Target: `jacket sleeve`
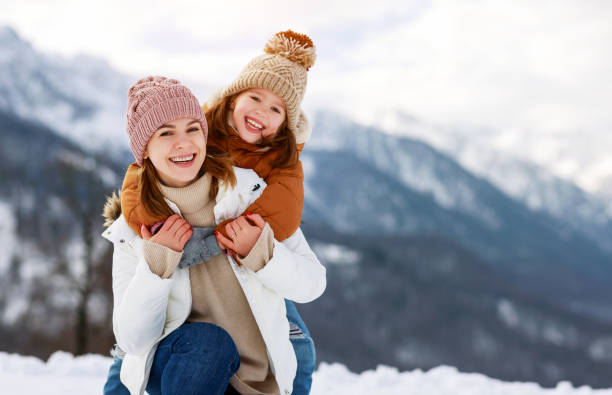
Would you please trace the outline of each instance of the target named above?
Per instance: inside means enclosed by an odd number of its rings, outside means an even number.
[[[166,311],[173,278],[163,279],[152,272],[143,257],[138,258],[132,245],[115,245],[113,255],[113,290],[114,298],[113,321],[113,329],[117,342],[121,348],[128,353],[136,355],[143,355],[160,337],[165,326]]]
[[[307,303],[319,297],[324,291],[326,287],[326,269],[320,262],[308,244],[300,228],[283,242],[274,241],[273,256],[262,269],[255,272],[256,277],[266,286],[283,297],[299,303]]]
[[[140,224],[145,224],[148,228],[157,222],[163,221],[167,218],[163,216],[153,216],[148,213],[140,202],[139,183],[139,178],[140,168],[136,163],[132,163],[128,168],[125,174],[120,194],[121,204],[121,210],[126,221],[134,233],[142,237],[140,228]]]
[[[274,168],[265,179],[267,186],[260,197],[256,200],[246,209],[244,214],[251,212],[260,214],[271,226],[276,239],[282,242],[290,236],[294,234],[300,225],[303,206],[304,192],[303,182],[304,178],[302,166],[299,160],[295,166],[288,168]]]

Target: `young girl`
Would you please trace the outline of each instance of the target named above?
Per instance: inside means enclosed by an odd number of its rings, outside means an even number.
[[[256,245],[256,239],[240,232],[237,225],[230,225],[233,219],[250,213],[259,214],[270,226],[275,240],[282,241],[297,231],[300,223],[303,201],[303,170],[298,156],[311,133],[308,121],[300,108],[306,87],[308,70],[314,63],[316,57],[314,45],[308,36],[285,30],[277,34],[265,45],[264,54],[252,59],[232,83],[215,94],[204,106],[210,130],[208,144],[215,152],[216,157],[227,155],[235,166],[254,170],[268,184],[261,196],[242,212],[237,212],[216,227],[216,237],[221,247],[232,252],[236,258],[247,256]],[[139,165],[131,165],[124,180],[121,197],[121,206],[128,225],[139,234],[141,224],[152,226],[163,223],[168,214],[151,215],[137,202]],[[298,359],[298,374],[294,388],[294,394],[308,394],[314,365],[314,347],[307,330],[293,305],[288,301],[287,310],[295,314],[295,318],[290,322],[302,324],[292,326],[296,334],[294,345],[300,344],[300,349],[296,348]],[[195,233],[186,247],[182,262],[185,266],[207,260],[221,251],[208,235],[208,229],[195,229]],[[296,339],[308,339],[299,343]]]
[[[114,296],[113,327],[118,344],[125,354],[121,367],[121,380],[132,394],[141,394],[146,389],[149,394],[217,394],[232,391],[240,393],[291,394],[296,367],[296,357],[288,336],[289,325],[285,316],[285,299],[307,302],[319,296],[325,287],[325,270],[310,249],[299,229],[282,243],[274,240],[271,228],[261,216],[252,214],[231,221],[227,227],[249,239],[254,238],[256,247],[241,259],[239,267],[230,256],[216,255],[203,264],[181,267],[184,246],[194,233],[194,227],[209,227],[242,211],[265,191],[267,183],[250,170],[233,168],[206,146],[207,126],[203,111],[189,90],[176,81],[160,77],[150,77],[140,81],[130,89],[128,104],[128,132],[131,148],[138,165],[136,203],[144,212],[165,217],[165,221],[155,233],[144,224],[139,228],[141,237],[129,227],[125,211],[118,217],[119,203],[112,198],[105,209],[110,225],[103,235],[114,243],[113,266],[113,290]]]

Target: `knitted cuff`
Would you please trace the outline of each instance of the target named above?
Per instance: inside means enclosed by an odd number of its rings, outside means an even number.
[[[151,271],[164,279],[168,278],[172,275],[178,264],[182,256],[182,252],[177,252],[169,248],[148,240],[143,240],[143,256]]]
[[[243,265],[256,272],[263,268],[273,256],[274,240],[274,232],[267,222],[256,243],[245,258],[237,258],[239,262]]]
[[[213,257],[222,253],[223,252],[218,243],[216,236],[214,234],[209,236],[204,240],[204,242],[208,250],[210,256],[207,260]]]
[[[221,253],[222,251],[217,242],[214,232],[215,228],[213,227],[194,227],[192,235],[184,247],[183,254],[179,263],[179,268],[185,268],[208,261],[213,257]]]

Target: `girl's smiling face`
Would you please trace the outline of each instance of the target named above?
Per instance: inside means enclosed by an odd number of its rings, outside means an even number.
[[[281,98],[268,89],[260,88],[252,88],[244,91],[238,95],[234,101],[232,119],[236,130],[241,138],[248,143],[259,143],[263,138],[275,135],[285,119],[286,115],[286,108]]]
[[[165,124],[158,128],[149,141],[144,154],[144,158],[149,158],[153,164],[162,183],[171,187],[182,187],[194,182],[203,164],[206,154],[206,140],[200,122],[191,118],[181,118]]]

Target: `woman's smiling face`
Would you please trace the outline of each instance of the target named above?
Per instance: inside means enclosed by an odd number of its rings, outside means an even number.
[[[252,88],[244,91],[238,95],[233,104],[233,112],[232,117],[235,128],[242,140],[251,143],[259,143],[263,138],[275,135],[285,119],[286,115],[286,108],[281,98],[269,90],[262,88]]]
[[[150,140],[144,154],[144,158],[149,158],[153,164],[162,183],[171,187],[182,187],[194,182],[203,164],[206,154],[206,139],[201,124],[197,120],[190,118],[181,118],[165,124],[158,128]]]

